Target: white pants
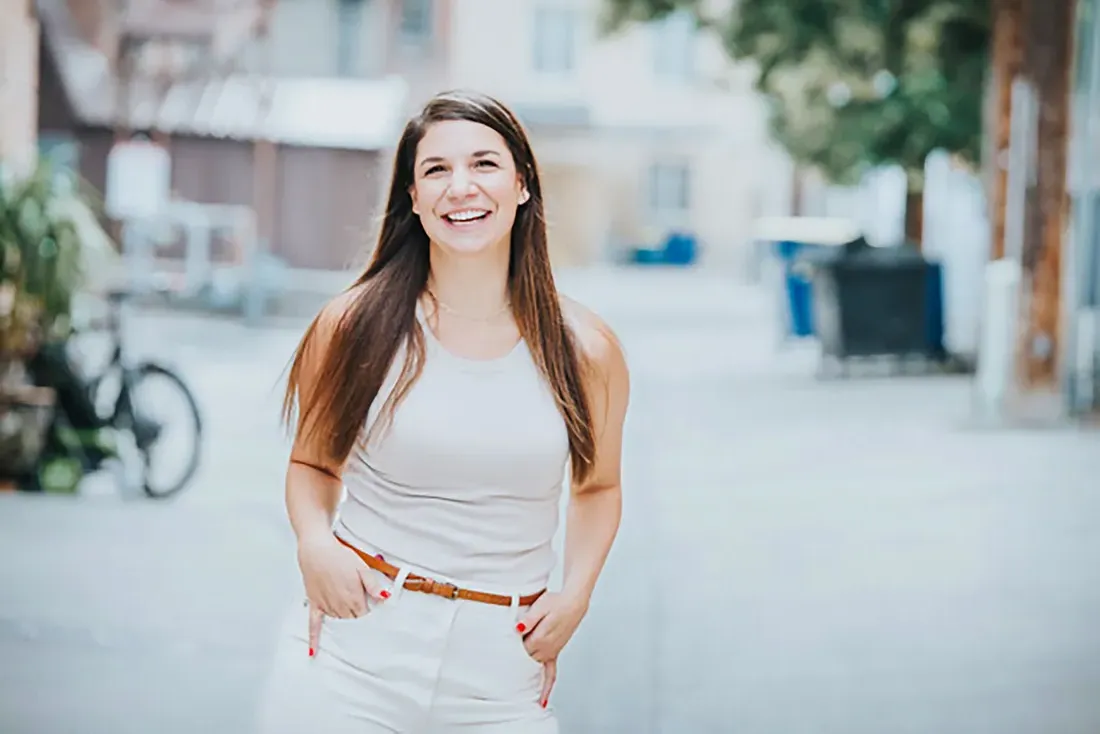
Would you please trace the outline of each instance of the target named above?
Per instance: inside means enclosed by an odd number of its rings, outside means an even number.
[[[442,734],[453,731],[468,734],[558,734],[558,724],[551,711],[540,706],[543,666],[528,655],[515,625],[526,608],[497,606],[404,590],[394,583],[392,597],[356,619],[324,618],[317,656],[308,656],[308,609],[298,600],[283,624],[268,685],[260,702],[259,734]]]

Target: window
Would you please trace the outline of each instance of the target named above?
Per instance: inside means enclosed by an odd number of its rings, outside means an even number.
[[[576,64],[576,37],[577,19],[575,11],[569,8],[551,7],[540,7],[535,10],[534,23],[533,66],[537,72],[559,74],[573,72]]]
[[[649,207],[655,213],[685,213],[690,207],[690,168],[684,164],[656,163],[650,167],[648,187],[649,191]]]
[[[400,34],[404,40],[420,43],[429,40],[433,33],[433,0],[401,0]]]
[[[653,31],[654,59],[654,73],[660,77],[682,80],[690,78],[695,73],[696,27],[694,18],[690,13],[681,11],[669,15],[661,21],[654,24]]]
[[[352,76],[356,74],[359,57],[359,49],[363,31],[363,15],[365,0],[337,0],[337,24],[336,63],[338,76]]]

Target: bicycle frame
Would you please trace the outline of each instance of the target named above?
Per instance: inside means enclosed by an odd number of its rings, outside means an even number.
[[[119,390],[111,415],[105,419],[106,424],[120,430],[129,430],[134,436],[135,442],[141,449],[151,444],[159,433],[159,427],[148,421],[144,421],[135,413],[132,396],[134,387],[140,374],[140,368],[128,364],[125,358],[122,330],[122,302],[125,297],[121,294],[109,294],[108,299],[111,309],[105,327],[112,341],[111,356],[102,374],[93,380],[92,385],[98,384],[102,379],[113,371],[118,371],[120,379]]]

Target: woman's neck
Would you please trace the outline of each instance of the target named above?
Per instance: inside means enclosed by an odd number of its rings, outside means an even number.
[[[433,245],[430,251],[430,271],[428,287],[434,297],[447,310],[471,317],[486,317],[498,312],[508,303],[508,286],[509,250],[506,243],[504,247],[493,248],[478,255],[468,256],[454,256]]]

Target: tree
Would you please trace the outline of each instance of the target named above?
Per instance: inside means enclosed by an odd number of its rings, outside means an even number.
[[[717,14],[709,9],[717,3],[700,0],[605,0],[604,30],[611,32],[635,22],[649,22],[680,11],[693,14],[699,26],[717,32],[730,59],[756,65],[755,87],[769,101],[771,132],[797,163],[820,170],[831,182],[852,184],[871,166],[898,164],[908,173],[906,239],[921,241],[924,161],[931,152],[941,148],[976,167],[980,161],[982,104],[990,33],[989,0],[742,0]]]

